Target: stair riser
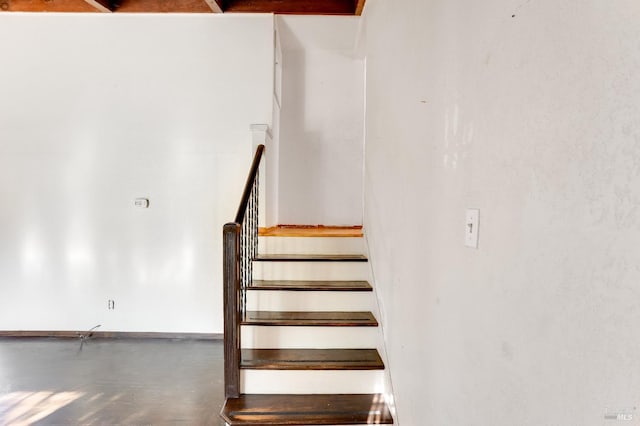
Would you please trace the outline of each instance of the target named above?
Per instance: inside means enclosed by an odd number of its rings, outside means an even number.
[[[337,393],[353,393],[382,392],[384,385],[384,374],[382,370],[366,370],[362,371],[354,370],[337,371],[333,370],[327,371],[301,371],[279,370],[241,370],[241,389],[242,393],[261,394],[288,394],[292,393],[300,394]]]
[[[278,262],[256,261],[253,264],[253,279],[260,280],[367,280],[369,277],[369,267],[368,262],[292,262],[286,261]]]
[[[361,254],[365,253],[365,248],[364,239],[360,237],[359,238],[343,237],[339,238],[323,237],[318,238],[298,237],[260,237],[258,240],[258,252],[262,254],[277,254],[281,253],[300,254],[325,254],[329,253],[352,254]]]
[[[288,348],[310,349],[333,348],[341,348],[345,349],[352,348],[377,348],[380,336],[378,327],[328,327],[284,326],[241,326],[241,348],[260,348],[265,349]]]
[[[374,307],[373,295],[369,292],[343,292],[309,291],[299,292],[289,291],[254,290],[247,292],[247,310],[286,311],[371,311]]]

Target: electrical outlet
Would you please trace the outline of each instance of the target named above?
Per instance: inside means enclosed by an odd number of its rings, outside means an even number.
[[[149,208],[150,203],[148,198],[136,198],[134,201],[134,205],[139,208]]]
[[[108,310],[114,310],[115,308],[115,301],[111,299],[109,299],[108,302]]]

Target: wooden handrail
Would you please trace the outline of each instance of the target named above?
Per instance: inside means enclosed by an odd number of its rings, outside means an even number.
[[[265,147],[265,146],[261,144],[257,147],[247,180],[244,189],[240,204],[235,219],[235,223],[242,224],[244,218],[254,182],[258,174],[258,171]]]
[[[264,153],[264,145],[259,145],[256,151],[244,189],[238,210],[236,215],[235,222],[225,224],[223,230],[223,288],[224,322],[224,356],[225,398],[237,398],[240,394],[240,325],[245,311],[246,303],[245,292],[251,281],[253,259],[257,252],[258,224],[258,193],[259,167]]]

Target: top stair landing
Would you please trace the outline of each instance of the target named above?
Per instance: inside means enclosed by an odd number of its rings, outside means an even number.
[[[281,225],[273,227],[259,229],[259,236],[270,237],[301,237],[305,238],[309,237],[313,238],[318,237],[358,238],[363,237],[362,228],[361,226],[342,227],[338,226],[306,225]]]
[[[292,228],[288,227],[283,228],[277,227],[266,230],[262,227],[258,241],[258,253],[263,255],[278,254],[324,254],[337,253],[347,255],[356,255],[366,253],[364,241],[361,228],[311,227]]]
[[[260,254],[253,260],[255,261],[289,262],[367,262],[366,256],[357,254]]]

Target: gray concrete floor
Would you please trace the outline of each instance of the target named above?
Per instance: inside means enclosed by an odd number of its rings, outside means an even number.
[[[218,416],[223,403],[223,347],[221,341],[155,340],[129,340],[99,339],[86,341],[81,350],[79,340],[55,339],[20,339],[0,339],[0,424],[5,425],[175,425],[224,425]]]

